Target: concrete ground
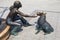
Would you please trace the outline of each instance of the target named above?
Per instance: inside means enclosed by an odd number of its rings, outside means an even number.
[[[35,10],[46,10],[44,11],[48,13],[47,14],[46,17],[47,15],[47,21],[51,24],[54,29],[54,32],[50,34],[46,35],[44,35],[44,33],[42,31],[38,34],[36,36],[35,32],[36,33],[35,27],[36,29],[35,25],[27,27],[23,27],[22,26],[23,30],[22,32],[18,32],[20,33],[16,36],[11,35],[9,39],[10,40],[60,40],[60,12],[59,14],[60,10],[60,0],[19,0],[22,2],[23,6],[21,9],[18,9],[24,13],[26,13],[32,15],[32,12]],[[6,7],[10,7],[13,3],[15,0],[0,0],[0,6]],[[30,22],[28,23],[35,24],[34,22],[36,22],[38,18],[26,18],[27,22],[28,21]],[[48,12],[46,11],[56,11],[54,12]],[[33,14],[34,14],[34,13],[33,12]]]

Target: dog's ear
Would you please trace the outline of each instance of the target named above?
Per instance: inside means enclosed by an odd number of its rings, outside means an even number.
[[[42,14],[46,15],[48,13],[45,12]]]

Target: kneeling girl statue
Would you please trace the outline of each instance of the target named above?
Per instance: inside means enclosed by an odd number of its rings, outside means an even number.
[[[33,16],[25,14],[18,10],[18,9],[22,7],[22,5],[20,1],[15,1],[14,3],[10,8],[10,12],[7,19],[7,24],[11,26],[11,34],[16,35],[18,32],[19,31],[23,30],[21,29],[22,25],[24,26],[28,26],[32,25],[28,23],[23,17],[35,17],[37,16]]]

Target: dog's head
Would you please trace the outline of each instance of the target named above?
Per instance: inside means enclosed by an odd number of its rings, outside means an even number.
[[[39,16],[46,15],[48,13],[42,12],[37,12],[38,17]]]

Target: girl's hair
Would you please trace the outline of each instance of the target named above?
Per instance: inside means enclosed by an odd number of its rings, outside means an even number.
[[[23,6],[22,5],[20,1],[15,1],[13,5],[14,5],[15,8],[19,8]]]

